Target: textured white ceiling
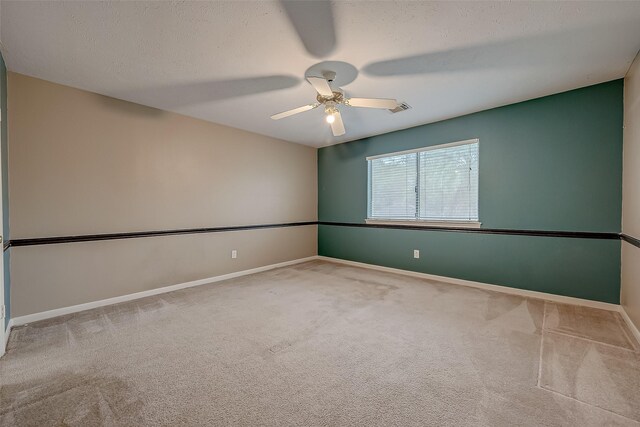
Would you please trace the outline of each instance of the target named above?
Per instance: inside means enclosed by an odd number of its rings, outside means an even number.
[[[289,4],[281,1],[185,2],[18,2],[2,0],[0,34],[8,69],[19,73],[307,145],[320,146],[352,140],[623,77],[640,46],[640,2],[441,2],[367,1]],[[383,110],[342,108],[347,134],[334,139],[320,109],[278,121],[269,120],[271,114],[313,102],[315,93],[303,79],[305,70],[320,61],[344,61],[359,70],[355,81],[343,87],[349,95],[359,97],[394,97],[411,105],[413,109],[395,115]]]

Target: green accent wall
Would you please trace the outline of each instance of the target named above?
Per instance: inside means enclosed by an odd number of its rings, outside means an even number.
[[[9,232],[9,209],[8,186],[8,159],[7,106],[7,72],[3,57],[0,53],[0,99],[1,119],[0,126],[1,130],[0,135],[0,155],[2,163],[2,204],[3,226],[2,234],[5,242],[10,239]],[[4,275],[4,300],[6,312],[5,315],[5,329],[8,324],[10,317],[10,267],[9,263],[10,249],[3,252]]]
[[[603,232],[619,233],[621,224],[623,91],[622,79],[443,121],[320,149],[318,153],[319,221],[365,223],[367,203],[367,165],[364,157],[474,138],[479,138],[479,215],[483,228]],[[610,240],[474,234],[439,231],[419,231],[340,227],[323,225],[319,227],[319,254],[327,256],[452,277],[619,304],[620,280],[620,241]],[[412,259],[412,249],[421,249],[421,259]]]

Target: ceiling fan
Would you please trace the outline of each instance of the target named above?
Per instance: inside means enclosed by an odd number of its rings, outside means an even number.
[[[307,111],[314,109],[323,104],[326,116],[325,121],[330,124],[333,135],[337,137],[345,134],[346,132],[342,118],[338,106],[360,107],[384,109],[393,109],[397,107],[398,103],[396,99],[371,98],[346,98],[343,90],[339,88],[333,89],[330,84],[335,79],[335,72],[324,72],[322,77],[308,76],[307,80],[314,88],[317,92],[317,102],[272,115],[270,119],[277,120]]]

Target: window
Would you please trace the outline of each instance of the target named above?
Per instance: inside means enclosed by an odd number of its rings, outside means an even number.
[[[409,221],[429,223],[453,222],[478,227],[478,140],[475,139],[413,150],[376,156],[368,157],[368,221]]]

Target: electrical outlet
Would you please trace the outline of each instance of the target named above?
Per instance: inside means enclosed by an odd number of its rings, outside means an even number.
[[[237,250],[232,250],[231,253],[231,257],[232,259],[236,259],[237,257]]]
[[[416,249],[413,252],[413,256],[415,259],[419,259],[420,257],[420,251]]]

